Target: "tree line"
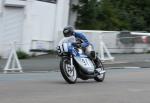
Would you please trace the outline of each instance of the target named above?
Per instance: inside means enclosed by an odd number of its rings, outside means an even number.
[[[79,4],[77,5],[72,5],[72,10],[76,12],[77,12],[77,19],[75,23],[76,28],[81,29],[101,30],[120,30],[139,31],[150,31],[150,0],[79,0]]]

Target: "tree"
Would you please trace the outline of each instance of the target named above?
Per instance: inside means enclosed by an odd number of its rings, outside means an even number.
[[[75,5],[73,6],[73,10],[78,12],[77,20],[75,24],[77,28],[84,29],[95,29],[96,27],[95,23],[97,22],[97,15],[99,8],[98,10],[99,6],[99,2],[96,1],[98,0],[79,0],[79,5]]]
[[[79,0],[79,5],[73,5],[73,9],[75,12],[76,10],[78,14],[76,23],[75,23],[77,28],[81,29],[85,29],[104,30],[128,30],[137,31],[135,30],[142,31],[150,31],[150,0],[100,0],[100,2],[99,2],[96,0]]]

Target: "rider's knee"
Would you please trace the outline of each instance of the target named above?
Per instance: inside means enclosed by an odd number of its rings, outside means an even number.
[[[90,56],[92,59],[96,59],[96,55],[95,51],[91,51]]]
[[[96,54],[92,46],[93,45],[88,45],[90,46],[86,47],[85,54],[86,52],[86,55],[92,59],[95,59],[96,58]]]

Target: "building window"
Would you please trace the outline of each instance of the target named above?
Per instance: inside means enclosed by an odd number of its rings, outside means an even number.
[[[51,3],[56,3],[58,1],[56,0],[36,0],[39,1]]]

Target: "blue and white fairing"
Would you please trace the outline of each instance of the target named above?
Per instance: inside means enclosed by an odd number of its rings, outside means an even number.
[[[95,68],[92,61],[86,56],[82,50],[82,49],[77,50],[79,51],[77,56],[74,56],[75,61],[76,61],[81,68],[82,69],[84,69],[82,70],[88,73],[93,73],[94,72],[94,68]]]
[[[71,47],[72,49],[72,43],[75,43],[76,41],[75,37],[73,36],[70,37],[64,37],[63,40],[62,38],[58,44],[57,49],[57,50],[59,54],[66,53],[68,53],[72,51]]]
[[[78,64],[80,66],[82,70],[88,73],[94,73],[95,68],[92,61],[85,55],[82,49],[77,49],[79,50],[75,49],[75,47],[71,44],[73,43],[77,42],[76,41],[75,37],[73,36],[69,37],[66,37],[64,38],[60,41],[58,46],[59,50],[57,49],[59,53],[64,53],[62,52],[72,54],[73,57]]]

